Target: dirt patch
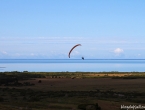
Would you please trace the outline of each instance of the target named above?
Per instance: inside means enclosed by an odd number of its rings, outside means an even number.
[[[79,91],[90,90],[98,90],[96,89],[103,90],[108,90],[125,91],[140,91],[145,92],[145,87],[144,89],[145,81],[144,79],[120,79],[104,78],[100,78],[92,79],[94,78],[88,79],[80,79],[62,78],[53,78],[55,79],[47,78],[37,78],[34,80],[29,80],[27,81],[35,84],[35,86],[30,87],[34,89],[46,90],[46,91],[50,90],[54,91],[67,90],[72,90],[76,91],[81,90]],[[37,83],[39,82],[40,79],[41,81],[41,83]],[[26,86],[25,88],[27,88]]]

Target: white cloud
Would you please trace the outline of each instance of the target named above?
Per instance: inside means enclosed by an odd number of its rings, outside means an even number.
[[[131,56],[132,58],[136,57],[140,57],[144,58],[144,54],[143,52],[145,49],[145,44],[143,39],[140,44],[140,39],[132,39],[134,40],[128,39],[121,39],[115,38],[115,39],[95,37],[30,37],[32,38],[26,37],[15,37],[13,38],[0,38],[0,53],[1,57],[0,58],[6,57],[7,58],[53,58],[68,58],[68,54],[71,48],[76,44],[80,43],[82,46],[79,47],[72,51],[71,56],[74,58],[81,57],[79,56],[84,56],[90,58],[112,58],[117,57],[124,58],[128,58],[128,56]],[[126,50],[126,52],[124,55],[124,50]]]
[[[8,53],[6,51],[2,51],[1,53],[6,55]]]
[[[115,54],[118,55],[119,55],[124,52],[124,50],[120,48],[116,48],[114,51]]]
[[[76,58],[76,57],[80,57],[80,52],[75,50],[71,53],[71,55],[69,56]]]
[[[35,54],[33,53],[31,53],[30,56],[35,56]]]

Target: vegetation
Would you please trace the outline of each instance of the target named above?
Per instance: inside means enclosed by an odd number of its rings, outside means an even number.
[[[130,72],[132,73],[124,72],[69,72],[26,72],[28,71],[21,72],[16,71],[12,72],[0,72],[0,109],[5,110],[48,110],[46,109],[53,110],[107,110],[109,109],[118,110],[122,104],[135,105],[141,104],[143,105],[145,101],[145,87],[144,89],[145,82],[144,77],[145,79],[145,72]]]

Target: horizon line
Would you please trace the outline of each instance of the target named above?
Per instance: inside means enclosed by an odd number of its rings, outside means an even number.
[[[69,59],[53,59],[39,58],[40,59],[33,58],[35,59],[31,58],[27,58],[29,59],[23,58],[11,58],[9,59],[0,59],[1,60],[82,60],[82,59],[78,59],[78,58],[76,59],[72,58],[74,59],[67,58]],[[138,58],[137,58],[132,59],[134,58],[127,59],[129,58],[125,59],[124,58],[122,59],[123,58],[117,59],[111,59],[113,58],[109,59],[105,58],[97,59],[99,58],[95,58],[93,59],[83,59],[85,60],[145,60],[145,58],[140,59]]]

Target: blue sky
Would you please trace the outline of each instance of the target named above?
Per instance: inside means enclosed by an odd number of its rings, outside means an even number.
[[[0,59],[7,58],[46,58],[68,59],[68,53],[71,48],[76,44],[81,44],[83,45],[73,50],[70,58],[81,58],[83,55],[86,59],[97,58],[145,58],[145,0],[0,0]]]

